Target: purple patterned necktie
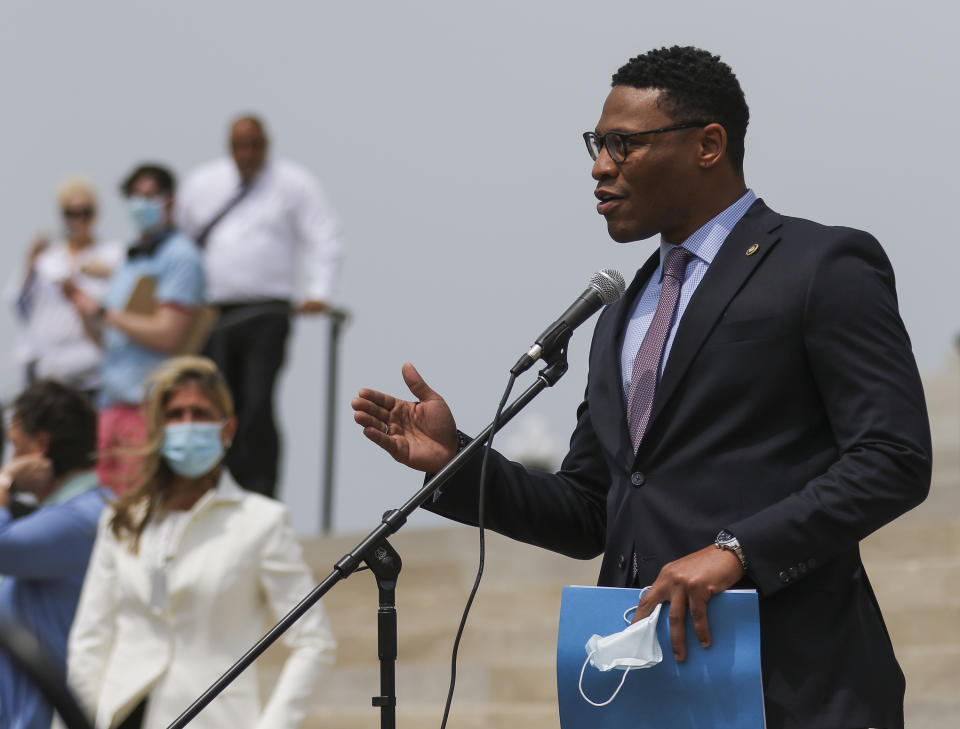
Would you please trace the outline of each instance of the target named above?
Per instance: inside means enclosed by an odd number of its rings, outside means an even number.
[[[665,345],[676,310],[686,266],[693,254],[687,250],[677,245],[668,252],[664,263],[661,289],[656,311],[635,358],[630,384],[627,407],[627,419],[634,451],[638,449],[649,421]]]

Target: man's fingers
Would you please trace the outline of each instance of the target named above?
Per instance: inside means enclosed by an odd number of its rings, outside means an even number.
[[[402,370],[402,376],[410,392],[421,402],[432,399],[439,399],[439,395],[430,388],[413,365],[408,362],[403,365]]]
[[[351,402],[351,406],[355,412],[355,421],[362,425],[373,425],[373,422],[362,419],[357,416],[366,416],[380,421],[384,423],[389,422],[390,410],[379,405],[367,398],[361,396],[353,399]]]
[[[652,586],[640,596],[640,602],[637,603],[637,608],[633,614],[633,618],[630,622],[631,625],[649,616],[657,605],[669,599],[670,596],[663,582],[654,582]]]
[[[355,422],[365,428],[368,427],[375,428],[377,420],[375,417],[366,412],[359,410],[355,410],[354,417]]]
[[[707,648],[711,643],[711,638],[708,621],[707,612],[707,602],[697,597],[691,595],[689,599],[689,608],[696,635],[702,647]]]
[[[642,594],[630,624],[635,623],[649,616],[653,611],[657,604],[663,602],[665,598],[660,596],[660,590],[656,584]]]
[[[385,450],[396,460],[399,452],[398,445],[394,439],[387,435],[380,429],[374,426],[368,426],[363,428],[363,434],[371,441]]]
[[[686,659],[685,642],[685,621],[687,605],[686,595],[682,589],[674,591],[671,597],[669,613],[670,636],[673,654],[677,662],[682,662]]]
[[[387,411],[391,411],[396,404],[396,398],[388,394],[366,388],[359,390],[358,396],[353,402],[366,401]]]

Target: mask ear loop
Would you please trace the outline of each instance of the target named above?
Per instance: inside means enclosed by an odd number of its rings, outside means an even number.
[[[631,619],[627,617],[628,613],[635,610],[639,606],[635,605],[626,609],[623,614],[623,619],[628,625],[631,624]],[[648,586],[641,589],[638,601],[643,597],[645,593],[651,589],[651,586]]]
[[[616,698],[624,684],[627,676],[632,667],[628,667],[624,670],[622,679],[613,694],[605,701],[601,703],[596,702],[587,697],[582,688],[582,682],[586,666],[591,658],[597,651],[592,651],[587,657],[582,667],[578,684],[579,691],[583,699],[595,707],[601,708],[608,705]]]

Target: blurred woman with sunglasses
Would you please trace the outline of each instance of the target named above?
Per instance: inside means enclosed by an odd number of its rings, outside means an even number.
[[[93,231],[98,204],[93,184],[83,177],[69,177],[58,186],[57,197],[63,222],[63,236],[52,242],[42,235],[35,238],[30,247],[23,270],[15,272],[8,286],[8,297],[12,300],[22,331],[17,354],[28,384],[43,378],[54,379],[92,395],[99,388],[100,349],[85,333],[82,320],[63,292],[63,284],[68,281],[99,299],[104,293],[109,275],[124,254],[124,247],[120,242],[98,240]]]

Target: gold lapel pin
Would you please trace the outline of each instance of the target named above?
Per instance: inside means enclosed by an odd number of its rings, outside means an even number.
[[[754,243],[746,250],[746,254],[745,255],[749,256],[753,254],[757,251],[759,247],[758,243]]]

